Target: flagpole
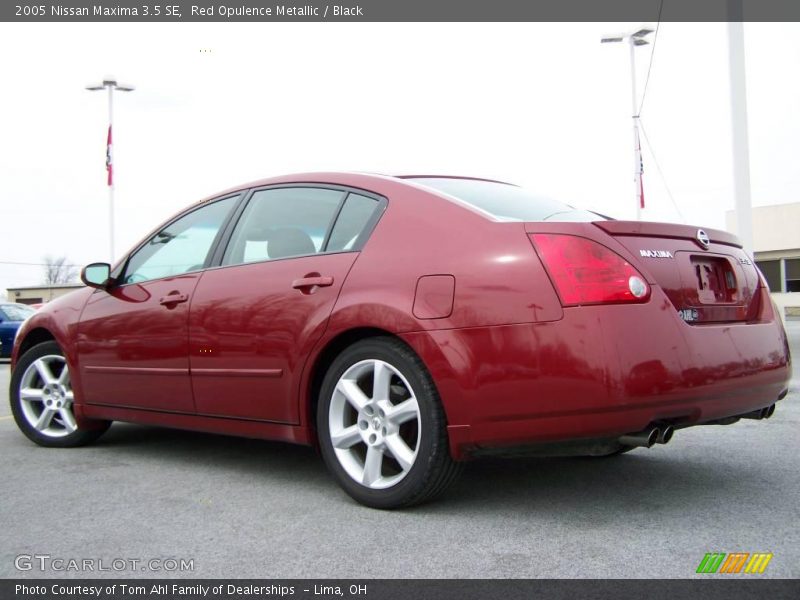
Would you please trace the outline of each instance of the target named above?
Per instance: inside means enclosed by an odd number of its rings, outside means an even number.
[[[640,222],[642,211],[644,207],[644,193],[642,176],[643,170],[641,148],[639,133],[639,107],[637,103],[635,52],[635,47],[650,44],[645,38],[655,30],[646,27],[642,27],[632,32],[608,35],[600,39],[601,43],[615,43],[628,42],[630,51],[631,76],[632,119],[633,123],[634,165],[634,181],[636,205],[636,220]]]
[[[636,204],[636,220],[640,222],[643,205],[642,161],[639,128],[639,119],[637,101],[635,54],[635,41],[639,38],[629,37],[631,72],[631,85],[632,107],[633,131],[634,155],[634,180]]]
[[[88,85],[85,89],[93,91],[107,90],[108,98],[108,122],[107,155],[106,165],[107,171],[107,183],[109,195],[109,249],[110,255],[109,260],[113,264],[115,257],[115,226],[114,195],[115,187],[113,173],[113,97],[114,91],[119,91],[128,92],[136,89],[132,86],[118,83],[112,76],[106,76],[101,83]]]
[[[109,134],[111,149],[111,161],[107,168],[111,169],[108,176],[109,204],[109,242],[110,262],[113,266],[115,258],[115,229],[114,206],[114,190],[113,167],[113,94],[114,86],[107,84],[108,94],[108,108]]]

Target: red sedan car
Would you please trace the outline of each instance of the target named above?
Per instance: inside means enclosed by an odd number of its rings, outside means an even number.
[[[286,176],[241,186],[195,204],[152,232],[114,267],[98,262],[83,269],[85,288],[47,304],[21,327],[13,351],[10,399],[17,424],[30,439],[43,446],[75,446],[95,440],[116,420],[318,445],[327,467],[344,489],[360,503],[383,508],[412,505],[439,495],[456,476],[464,459],[489,453],[606,456],[669,441],[675,429],[704,424],[730,424],[741,418],[765,419],[787,392],[791,366],[787,339],[763,278],[732,234],[672,224],[616,221],[537,196],[512,185],[479,179],[426,176],[397,177],[332,173]]]

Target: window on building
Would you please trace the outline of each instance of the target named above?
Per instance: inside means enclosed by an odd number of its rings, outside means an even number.
[[[765,260],[763,261],[756,261],[756,264],[764,276],[771,292],[782,292],[781,279],[781,275],[780,260]]]
[[[44,299],[41,297],[32,297],[30,298],[26,298],[16,299],[15,302],[19,304],[31,305],[36,304],[40,304],[44,302]]]
[[[796,258],[792,259],[785,259],[786,289],[787,292],[800,292],[800,258]]]

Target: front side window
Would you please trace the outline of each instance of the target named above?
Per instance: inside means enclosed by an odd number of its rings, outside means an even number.
[[[204,268],[210,250],[215,239],[227,216],[234,206],[238,196],[234,196],[205,205],[174,221],[157,233],[130,257],[123,278],[123,283],[134,283],[178,275]]]
[[[251,262],[312,255],[323,251],[327,233],[345,194],[342,190],[295,187],[260,190],[254,193],[237,224],[223,259],[224,266]]]

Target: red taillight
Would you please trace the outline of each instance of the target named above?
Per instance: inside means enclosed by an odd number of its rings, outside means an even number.
[[[581,237],[559,234],[532,234],[531,237],[554,284],[563,306],[612,303],[638,303],[647,301],[650,296],[650,287],[640,273],[619,255],[599,243]]]

